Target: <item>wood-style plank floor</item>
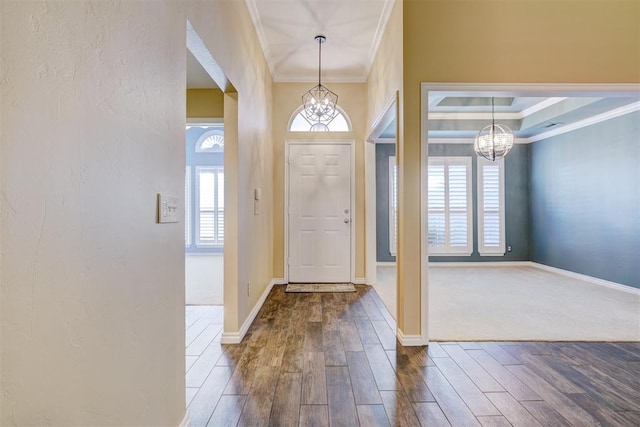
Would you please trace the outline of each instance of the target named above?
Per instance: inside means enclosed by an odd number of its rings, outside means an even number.
[[[359,285],[356,293],[286,294],[283,286],[275,286],[243,341],[240,345],[221,345],[222,307],[187,307],[186,396],[192,426],[428,426],[640,426],[640,343],[598,343],[482,342],[432,343],[427,347],[401,347],[395,340],[393,319],[371,287]]]

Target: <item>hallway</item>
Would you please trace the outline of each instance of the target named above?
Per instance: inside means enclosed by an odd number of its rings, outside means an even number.
[[[393,319],[371,286],[357,286],[357,293],[312,294],[285,294],[283,286],[275,286],[243,342],[235,346],[220,345],[219,338],[222,322],[222,307],[187,307],[187,401],[192,426],[301,425],[438,425],[638,425],[640,417],[640,343],[432,343],[427,349],[415,347],[403,348],[395,343]]]

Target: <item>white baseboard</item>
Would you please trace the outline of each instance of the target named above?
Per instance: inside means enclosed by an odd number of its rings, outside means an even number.
[[[376,266],[381,267],[391,267],[396,266],[396,262],[376,262]]]
[[[532,261],[503,261],[481,262],[447,262],[429,261],[428,266],[429,268],[434,267],[436,268],[441,267],[532,267]]]
[[[284,285],[288,283],[287,279],[283,278],[274,278],[272,281],[274,285]]]
[[[190,427],[190,420],[188,412],[186,412],[184,417],[180,423],[178,427]]]
[[[239,344],[243,339],[269,294],[278,279],[272,279],[268,285],[252,310],[249,314],[238,332],[223,332],[221,338],[221,344]]]
[[[411,346],[422,346],[427,344],[421,335],[406,335],[399,329],[397,329],[396,334],[397,338],[401,345],[406,347]]]
[[[353,284],[359,285],[363,285],[367,284],[367,279],[365,278],[356,278],[353,280]]]
[[[640,295],[640,289],[631,286],[625,285],[610,281],[562,269],[538,263],[534,262],[530,262],[531,266],[547,271],[568,277],[589,282],[598,285],[636,295]]]

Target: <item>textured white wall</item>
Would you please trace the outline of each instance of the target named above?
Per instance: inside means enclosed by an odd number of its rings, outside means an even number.
[[[190,19],[240,93],[239,117],[249,123],[240,130],[238,167],[242,167],[239,195],[240,251],[245,256],[238,267],[243,280],[251,280],[257,296],[239,292],[238,310],[230,308],[241,324],[271,277],[271,230],[271,193],[271,141],[269,132],[271,81],[243,2],[105,1],[0,1],[0,81],[1,129],[0,198],[1,346],[0,425],[177,425],[184,416],[184,267],[183,224],[155,224],[156,193],[183,194],[185,101],[186,19]],[[252,216],[252,188],[260,182],[263,189],[264,215]]]

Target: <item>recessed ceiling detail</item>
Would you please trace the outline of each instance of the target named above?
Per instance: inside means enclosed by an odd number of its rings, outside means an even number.
[[[486,106],[491,106],[492,97],[446,97],[437,104],[440,107],[463,107]],[[514,101],[514,97],[494,97],[494,104],[496,107],[513,105]]]

